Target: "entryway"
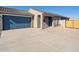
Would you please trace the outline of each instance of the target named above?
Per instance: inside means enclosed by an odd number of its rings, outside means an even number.
[[[52,18],[53,17],[48,17],[48,26],[52,26],[52,20],[53,22]]]

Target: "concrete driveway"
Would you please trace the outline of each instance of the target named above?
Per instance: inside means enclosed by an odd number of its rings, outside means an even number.
[[[15,52],[22,52],[20,51],[24,52],[22,51],[27,52],[65,52],[63,51],[67,52],[65,51],[70,52],[74,52],[79,51],[79,29],[71,29],[65,28],[58,27],[54,28],[49,28],[41,30],[41,29],[30,28],[26,29],[19,29],[11,30],[3,31],[1,35],[0,42],[0,51]]]

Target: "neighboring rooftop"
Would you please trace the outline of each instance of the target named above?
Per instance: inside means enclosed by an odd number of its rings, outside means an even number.
[[[79,20],[79,18],[71,18],[68,20]]]

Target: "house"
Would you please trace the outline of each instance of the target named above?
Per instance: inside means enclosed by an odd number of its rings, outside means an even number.
[[[39,28],[43,29],[51,26],[52,27],[59,26],[59,25],[64,27],[65,25],[65,20],[69,20],[69,18],[67,17],[56,14],[54,14],[42,11],[36,9],[32,9],[25,11],[27,10],[21,10],[10,8],[8,8],[0,7],[0,29],[5,30],[13,29],[24,28]]]

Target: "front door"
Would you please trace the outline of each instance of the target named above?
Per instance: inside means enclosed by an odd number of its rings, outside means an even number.
[[[48,26],[52,26],[52,17],[48,17]]]

